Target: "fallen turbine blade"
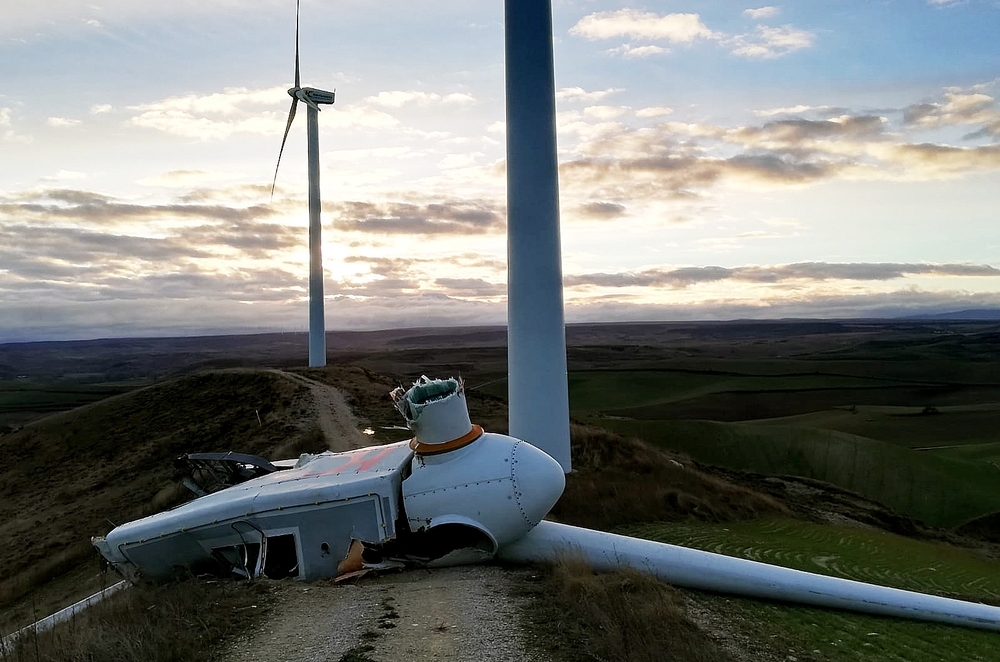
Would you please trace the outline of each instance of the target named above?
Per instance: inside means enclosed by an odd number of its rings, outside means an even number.
[[[596,571],[612,571],[629,567],[680,587],[873,614],[942,623],[996,631],[1000,630],[1000,607],[925,594],[801,571],[684,547],[543,521],[522,538],[500,549],[500,559],[516,562],[556,562],[563,558],[582,558]]]
[[[276,180],[281,158],[293,120],[295,116],[298,99],[293,97],[283,137],[275,170],[274,179],[272,184],[271,197],[273,200],[273,195],[276,184]]]

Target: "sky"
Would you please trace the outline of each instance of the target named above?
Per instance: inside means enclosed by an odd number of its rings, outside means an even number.
[[[634,3],[599,0],[553,0],[564,292],[567,322],[894,316],[1000,306],[1000,4],[997,0],[807,0],[770,5],[695,0]],[[294,55],[294,0],[47,0],[8,0],[0,10],[0,342],[307,329],[307,238],[305,112],[295,119],[271,198],[272,177],[290,102]],[[337,91],[336,103],[319,113],[327,322],[329,330],[505,323],[506,283],[503,3],[460,0],[302,0],[302,84]]]

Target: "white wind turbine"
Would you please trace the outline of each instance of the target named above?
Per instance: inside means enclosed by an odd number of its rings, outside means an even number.
[[[272,199],[281,157],[300,100],[307,105],[308,176],[309,184],[309,252],[310,256],[309,277],[309,367],[322,367],[326,365],[326,351],[322,254],[321,227],[321,206],[319,172],[318,121],[319,104],[333,105],[336,93],[308,87],[301,87],[300,80],[299,49],[299,0],[296,1],[296,21],[294,87],[287,89],[292,100],[275,171],[271,194]]]

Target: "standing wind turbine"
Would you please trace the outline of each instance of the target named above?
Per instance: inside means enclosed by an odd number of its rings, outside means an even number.
[[[559,462],[566,474],[571,471],[569,408],[559,216],[559,202],[551,0],[505,0],[505,51],[507,142],[508,304],[508,393],[510,434],[537,446]]]
[[[307,87],[303,88],[300,84],[299,45],[299,0],[296,1],[296,24],[294,86],[287,91],[292,100],[275,171],[271,194],[272,199],[282,153],[297,109],[297,104],[300,100],[307,105],[308,178],[309,182],[309,248],[310,256],[309,279],[309,367],[322,367],[326,365],[326,351],[322,255],[321,228],[321,207],[319,175],[318,118],[319,104],[333,105],[336,93]]]

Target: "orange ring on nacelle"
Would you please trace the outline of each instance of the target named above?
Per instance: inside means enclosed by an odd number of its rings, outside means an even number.
[[[410,449],[421,455],[432,455],[444,453],[464,447],[472,443],[481,437],[484,433],[483,428],[477,424],[473,424],[471,430],[465,435],[453,440],[439,444],[425,444],[421,442],[415,437],[410,441],[409,445]]]

